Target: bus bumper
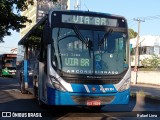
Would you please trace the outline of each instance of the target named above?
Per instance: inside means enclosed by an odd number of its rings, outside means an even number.
[[[48,103],[46,104],[51,105],[87,105],[87,101],[90,100],[99,100],[101,101],[101,105],[114,104],[128,104],[130,97],[130,89],[126,90],[126,91],[114,93],[97,94],[81,93],[77,93],[63,92],[56,90],[52,88],[48,87],[47,90],[47,99]]]

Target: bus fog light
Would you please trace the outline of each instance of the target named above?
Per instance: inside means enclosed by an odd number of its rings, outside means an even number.
[[[64,85],[60,85],[62,84],[57,80],[58,79],[50,75],[50,79],[52,84],[54,88],[60,91],[66,92],[65,91],[67,90],[62,86]]]

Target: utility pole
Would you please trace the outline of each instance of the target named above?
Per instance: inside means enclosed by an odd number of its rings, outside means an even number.
[[[140,35],[139,37],[140,33],[140,23],[142,22],[146,22],[143,20],[139,19],[135,19],[133,20],[138,21],[138,32],[137,36],[136,47],[135,60],[135,65],[134,70],[136,73],[136,79],[134,84],[137,84],[138,72],[138,68],[137,67],[139,64],[138,65],[139,61],[138,62],[139,54],[139,41]]]
[[[81,0],[79,1],[80,0],[75,0],[74,9],[76,10],[80,10],[81,8]]]

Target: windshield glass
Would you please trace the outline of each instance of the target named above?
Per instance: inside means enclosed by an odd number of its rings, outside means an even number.
[[[127,58],[126,51],[127,47],[126,46],[127,37],[125,33],[120,32],[116,32],[112,30],[89,30],[79,29],[76,27],[72,28],[53,28],[52,35],[53,42],[52,43],[52,62],[54,66],[55,67],[60,70],[67,73],[75,74],[79,74],[110,75],[117,74],[121,73],[128,68]]]
[[[16,67],[16,58],[10,58],[12,59],[8,59],[4,61],[5,65],[5,67]]]

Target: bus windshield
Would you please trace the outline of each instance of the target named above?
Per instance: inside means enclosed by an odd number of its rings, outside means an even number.
[[[4,61],[5,65],[5,67],[16,67],[16,58],[12,58]]]
[[[56,27],[52,29],[52,51],[51,53],[52,63],[54,67],[63,72],[74,74],[106,75],[113,75],[122,73],[125,70],[129,67],[127,52],[127,37],[126,33],[111,30],[107,30],[101,29],[103,30],[91,29],[79,29],[78,27],[64,28],[60,27]]]

